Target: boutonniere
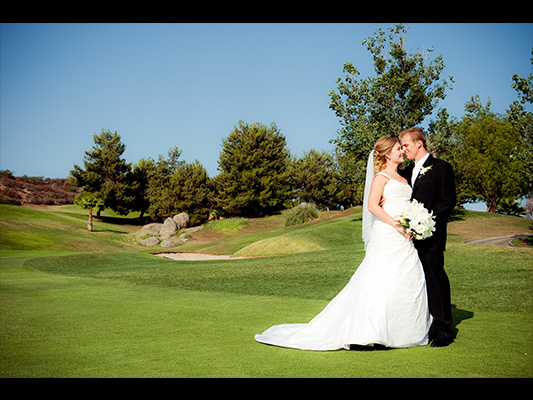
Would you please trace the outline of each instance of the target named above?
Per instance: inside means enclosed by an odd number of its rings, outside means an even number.
[[[421,177],[425,175],[425,173],[426,173],[431,169],[433,165],[430,165],[430,166],[422,168],[419,173],[420,178]]]

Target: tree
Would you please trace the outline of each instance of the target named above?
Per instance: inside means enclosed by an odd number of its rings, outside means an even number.
[[[102,129],[101,133],[93,135],[95,146],[89,151],[85,151],[84,162],[84,169],[75,164],[74,169],[70,171],[70,178],[74,186],[82,187],[83,192],[94,193],[100,200],[100,207],[98,207],[97,216],[99,217],[102,210],[106,208],[110,208],[123,216],[129,212],[127,204],[131,200],[126,197],[127,193],[127,185],[126,174],[131,170],[131,164],[128,163],[121,157],[125,150],[125,146],[121,141],[120,135],[115,131],[114,133]]]
[[[487,206],[487,212],[495,213],[500,207],[506,207],[510,200],[518,199],[521,194],[521,178],[523,167],[521,160],[513,156],[516,147],[521,141],[520,135],[516,127],[504,118],[499,117],[490,111],[490,101],[486,106],[482,106],[477,95],[465,104],[466,114],[457,128],[458,151],[457,156],[461,160],[459,172],[465,188],[465,192],[470,201],[483,200]]]
[[[359,170],[353,162],[353,158],[336,148],[333,153],[333,156],[335,164],[335,173],[338,187],[337,188],[337,201],[338,205],[344,208],[349,208],[362,203],[364,186],[361,186],[359,181],[361,172],[364,174],[365,170]]]
[[[507,113],[507,118],[519,131],[522,141],[522,146],[517,147],[513,153],[514,156],[522,161],[524,165],[524,170],[522,178],[522,194],[530,196],[533,192],[533,113],[525,109],[524,105],[529,104],[530,109],[533,102],[533,74],[530,72],[527,79],[514,74],[512,87],[517,91],[519,97],[519,101],[515,101],[511,104]],[[533,66],[533,57],[531,61]]]
[[[169,150],[167,159],[160,155],[159,159],[154,168],[149,170],[148,179],[147,195],[149,202],[148,213],[153,220],[162,220],[182,212],[189,213],[190,225],[197,225],[207,220],[213,203],[213,188],[212,183],[204,167],[196,160],[193,164],[178,160],[182,153],[176,146]]]
[[[270,214],[282,210],[287,206],[291,196],[291,191],[288,170],[290,154],[286,146],[286,140],[273,122],[269,127],[258,123],[250,125],[240,121],[227,138],[223,139],[223,148],[218,161],[220,174],[215,178],[217,205],[226,215],[248,217],[257,217]]]
[[[319,208],[325,208],[329,210],[337,205],[337,201],[336,197],[338,186],[335,171],[335,166],[333,158],[325,152],[319,152],[314,149],[312,149],[300,158],[291,162],[290,173],[294,192],[294,196],[302,202],[313,204]]]
[[[140,211],[139,219],[143,219],[144,213],[148,211],[150,204],[148,193],[149,176],[155,169],[155,162],[151,159],[140,159],[138,163],[133,165],[132,169],[126,175],[128,196],[128,209],[131,211]]]
[[[98,194],[89,192],[82,191],[77,195],[75,199],[75,203],[85,209],[89,210],[88,224],[87,228],[90,233],[93,229],[93,209],[98,208],[102,206],[102,201],[99,197]]]
[[[512,87],[516,90],[519,96],[519,101],[515,101],[510,106],[505,118],[518,132],[520,137],[513,141],[514,147],[509,156],[509,160],[519,160],[523,166],[519,180],[522,196],[532,195],[533,185],[533,113],[525,109],[524,105],[533,104],[533,74],[530,73],[527,79],[514,75]],[[464,131],[459,136],[458,129],[460,123],[448,114],[445,109],[438,112],[436,120],[429,123],[428,136],[428,152],[451,163],[455,170],[456,186],[458,202],[460,204],[473,200],[471,186],[462,174],[467,170],[463,166],[465,146],[462,142],[465,138]],[[486,106],[482,105],[479,96],[477,95],[465,104],[468,120],[472,122],[476,115],[490,114],[490,98]],[[495,211],[510,214],[520,214],[522,211],[519,205],[515,203],[515,198],[506,198],[499,201]]]
[[[471,193],[468,189],[463,178],[462,160],[459,151],[460,139],[457,134],[459,121],[449,115],[446,109],[443,109],[438,112],[435,120],[430,121],[427,133],[427,142],[428,152],[434,156],[450,163],[454,170],[456,189],[457,204],[460,205],[471,201]]]
[[[332,141],[343,155],[341,168],[349,170],[360,187],[364,181],[367,158],[376,140],[384,136],[397,136],[404,129],[421,123],[425,117],[431,114],[440,100],[445,98],[445,90],[448,85],[447,80],[441,81],[440,76],[444,68],[442,55],[430,60],[424,54],[407,54],[405,38],[407,32],[405,27],[401,24],[389,28],[388,49],[385,48],[385,34],[381,28],[376,31],[374,36],[363,41],[372,57],[376,76],[359,80],[359,71],[350,61],[344,65],[345,78],[337,80],[338,92],[330,91],[330,107],[341,121],[341,128],[336,139]],[[362,193],[357,197],[362,198]]]
[[[175,203],[176,211],[183,211],[188,213],[190,218],[190,225],[195,226],[201,224],[208,220],[210,212],[213,206],[213,187],[212,182],[203,166],[196,160],[192,163],[184,163],[172,177],[171,181],[172,187],[176,189],[176,201]]]
[[[182,152],[177,147],[173,147],[168,152],[168,156],[166,159],[161,155],[156,163],[155,168],[149,173],[147,193],[149,204],[148,212],[152,220],[159,220],[171,217],[176,214],[175,205],[174,191],[170,184],[171,176],[176,173],[179,167],[183,162],[179,160]]]

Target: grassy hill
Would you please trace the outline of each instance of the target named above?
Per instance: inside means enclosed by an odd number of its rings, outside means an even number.
[[[321,353],[282,349],[257,344],[252,336],[277,323],[309,321],[342,289],[364,257],[359,209],[321,214],[319,219],[303,225],[285,227],[282,215],[250,220],[230,219],[208,224],[184,245],[169,250],[262,256],[253,258],[217,261],[174,261],[155,257],[149,253],[162,250],[138,245],[135,233],[140,227],[135,220],[104,213],[104,221],[96,221],[93,234],[86,231],[86,212],[73,205],[35,209],[0,204],[0,376],[5,377],[533,377],[533,342],[532,249],[528,247],[509,248],[466,244],[465,240],[488,234],[529,233],[531,222],[521,218],[466,212],[450,224],[446,266],[451,281],[455,343],[444,349],[420,348],[386,351],[342,351]]]
[[[168,249],[168,251],[203,252],[215,254],[231,254],[251,256],[265,256],[300,253],[344,246],[357,246],[360,236],[360,206],[346,211],[323,212],[318,219],[305,224],[285,228],[285,219],[282,214],[256,219],[233,218],[210,222],[201,230],[192,234],[192,240],[183,245]],[[94,221],[94,232],[90,233],[86,230],[87,212],[76,205],[23,207],[12,205],[0,204],[0,250],[19,250],[74,251],[78,252],[122,250],[131,251],[167,251],[158,247],[149,248],[140,245],[135,234],[141,227],[141,223],[134,217],[121,217],[110,211],[103,212],[102,219]],[[472,211],[462,211],[449,225],[448,231],[450,236],[459,240],[465,240],[517,234],[531,234],[533,225],[531,221],[522,218]],[[341,229],[347,227],[352,222],[349,229]]]

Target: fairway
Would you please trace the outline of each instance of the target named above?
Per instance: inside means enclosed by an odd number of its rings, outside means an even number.
[[[464,244],[473,235],[465,227],[475,224],[508,230],[529,230],[529,222],[515,217],[486,216],[482,213],[469,212],[451,224],[446,261],[452,289],[455,342],[447,348],[418,347],[409,349],[312,352],[277,348],[256,343],[253,336],[276,323],[309,321],[341,290],[365,256],[360,238],[361,223],[358,209],[335,213],[323,213],[319,220],[286,229],[281,215],[251,221],[221,234],[208,226],[193,236],[194,240],[175,250],[206,252],[213,254],[234,254],[245,248],[253,258],[209,261],[176,261],[153,256],[150,251],[137,245],[132,234],[138,227],[130,220],[95,223],[95,231],[92,235],[84,231],[86,220],[82,211],[70,206],[38,211],[0,204],[1,249],[0,254],[0,377],[406,377],[441,378],[533,377],[533,297],[530,290],[533,280],[532,249],[527,247],[511,248]],[[276,243],[279,255],[271,255],[272,247],[264,244]]]

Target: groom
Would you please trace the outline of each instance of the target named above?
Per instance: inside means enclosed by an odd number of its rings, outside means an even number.
[[[430,238],[414,242],[425,273],[428,296],[429,310],[434,319],[434,328],[435,338],[430,347],[442,347],[447,346],[453,341],[450,286],[449,280],[444,269],[444,255],[447,233],[447,218],[454,208],[456,203],[455,178],[452,166],[445,161],[435,158],[426,151],[426,137],[421,128],[410,128],[400,133],[400,140],[405,156],[415,162],[398,172],[412,185],[412,198],[422,203],[428,210],[433,212],[436,221],[435,232]]]

